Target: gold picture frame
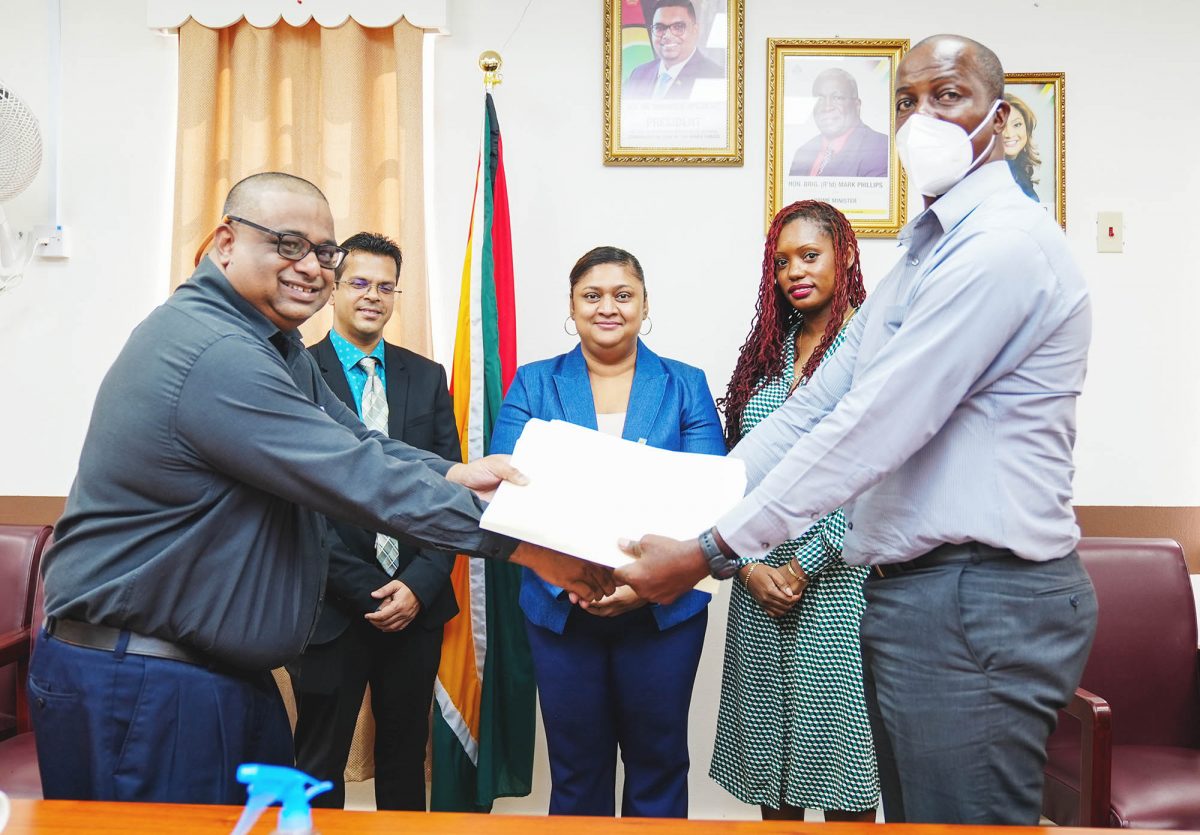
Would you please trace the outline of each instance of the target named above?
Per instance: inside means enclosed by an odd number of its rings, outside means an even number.
[[[1065,72],[1040,73],[1005,73],[1005,97],[1011,108],[1004,135],[1006,157],[1017,183],[1027,195],[1048,208],[1061,227],[1066,231]],[[1010,142],[1020,142],[1014,155],[1009,154]],[[1015,127],[1018,119],[1022,124],[1020,128]],[[1047,136],[1051,141],[1047,148]]]
[[[655,0],[605,0],[604,89],[604,165],[663,166],[698,165],[740,166],[744,162],[744,56],[745,0],[685,0],[681,5],[663,4]]]
[[[846,214],[859,238],[894,237],[907,221],[907,182],[896,152],[894,90],[898,64],[910,45],[908,39],[792,39],[770,38],[767,53],[766,225],[782,207],[802,198],[828,201]]]

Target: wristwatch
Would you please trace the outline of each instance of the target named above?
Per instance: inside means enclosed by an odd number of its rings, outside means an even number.
[[[698,538],[700,547],[708,564],[710,575],[714,578],[721,580],[729,579],[736,574],[738,567],[737,561],[726,556],[718,545],[714,533],[715,528],[701,533]]]

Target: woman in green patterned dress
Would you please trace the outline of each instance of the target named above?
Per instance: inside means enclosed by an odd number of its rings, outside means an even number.
[[[879,792],[876,766],[863,692],[859,636],[866,568],[846,565],[840,556],[847,523],[840,509],[819,520],[798,539],[779,546],[761,561],[746,561],[731,592],[717,735],[710,775],[740,801],[760,805],[764,819],[803,819],[804,808],[823,809],[827,820],[874,821]],[[767,238],[756,314],[722,404],[726,414],[726,438],[730,447],[781,404],[797,386],[805,384],[823,361],[830,358],[844,339],[846,326],[865,298],[857,242],[847,219],[834,207],[815,201],[802,201],[783,208],[774,219]]]

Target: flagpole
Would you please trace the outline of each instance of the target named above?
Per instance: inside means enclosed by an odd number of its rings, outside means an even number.
[[[484,84],[488,93],[492,92],[495,86],[503,82],[503,76],[499,71],[503,62],[499,53],[493,50],[487,50],[479,55],[478,64],[484,75]]]
[[[499,561],[459,558],[449,580],[460,608],[460,614],[446,624],[435,691],[437,707],[433,714],[433,756],[431,806],[434,811],[490,812],[497,797],[524,796],[531,791],[536,722],[536,695],[532,665],[519,604],[522,568]],[[501,134],[492,93],[500,78],[501,56],[490,49],[479,56],[485,89],[482,130],[461,280],[451,391],[464,462],[486,455],[493,425],[516,371],[516,308],[510,213]]]

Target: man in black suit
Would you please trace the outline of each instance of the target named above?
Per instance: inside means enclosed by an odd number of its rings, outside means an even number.
[[[344,806],[344,770],[366,684],[370,684],[376,729],[374,753],[376,802],[379,809],[425,810],[424,764],[432,690],[440,658],[443,625],[459,611],[448,578],[454,561],[449,553],[418,549],[370,531],[331,521],[329,573],[324,603],[306,652],[289,667],[299,711],[294,743],[298,768],[334,783],[335,789],[314,799],[316,806]],[[411,445],[459,462],[460,449],[445,373],[441,365],[382,340],[382,329],[393,313],[402,258],[397,244],[379,234],[358,233],[341,244],[349,253],[335,273],[333,330],[310,349],[329,388],[369,426]]]
[[[725,78],[724,67],[704,55],[698,48],[700,32],[692,0],[659,0],[655,7],[650,28],[651,40],[657,59],[635,67],[622,87],[622,96],[629,98],[687,100],[691,98],[692,89],[697,79]]]

